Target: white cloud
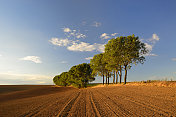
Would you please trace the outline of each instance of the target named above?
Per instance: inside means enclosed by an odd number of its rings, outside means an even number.
[[[111,36],[115,36],[119,33],[112,33]]]
[[[104,44],[98,44],[96,43],[92,44],[84,42],[77,40],[76,39],[84,38],[87,36],[79,32],[81,31],[78,30],[72,30],[69,28],[63,28],[63,32],[65,32],[65,34],[68,38],[52,38],[48,41],[52,44],[58,46],[63,46],[68,47],[66,48],[70,51],[82,51],[80,52],[87,51],[95,51],[104,52]],[[107,34],[105,33],[100,36],[105,39],[109,38],[111,37]],[[98,21],[97,23],[96,21],[96,25],[99,25]],[[116,35],[116,33],[115,33],[111,35]],[[72,39],[68,39],[71,38],[72,36],[73,40]]]
[[[79,43],[75,43],[72,45],[67,47],[68,50],[73,51],[91,51],[95,50],[95,47],[94,46],[89,44],[90,43],[81,42]]]
[[[18,59],[20,60],[33,61],[31,62],[38,63],[42,63],[42,60],[41,62],[40,57],[36,56],[27,56],[23,58]]]
[[[145,46],[148,51],[148,53],[144,55],[147,56],[159,56],[157,54],[151,53],[153,48],[153,45],[151,45],[147,43],[145,43]]]
[[[97,51],[102,52],[104,52],[105,46],[104,45],[106,44],[100,44],[94,43],[95,48],[96,46]]]
[[[104,33],[100,35],[100,38],[103,39],[107,39],[115,37],[118,33],[106,34],[108,33]]]
[[[86,57],[88,58],[84,58],[87,60],[93,59],[93,57]]]
[[[104,52],[104,44],[98,44],[96,43],[92,44],[84,42],[80,42],[79,40],[73,41],[74,40],[63,39],[53,38],[50,40],[48,41],[50,42],[54,45],[61,46],[66,46],[68,50],[73,51],[92,51],[96,50],[100,52]]]
[[[85,35],[80,33],[76,33],[76,35],[75,33],[76,38],[80,39],[78,38],[85,38],[87,36]]]
[[[146,49],[150,52],[149,53],[152,51],[153,47],[153,46],[147,43],[145,43],[145,45]]]
[[[87,51],[92,51],[96,50],[102,52],[104,52],[104,44],[97,44],[95,43],[91,45],[90,43],[81,42],[79,43],[73,43],[73,45],[67,47],[68,50],[73,51],[82,51],[80,52]]]
[[[96,27],[100,27],[102,25],[100,24],[102,23],[98,22],[95,21],[92,26]]]
[[[157,34],[153,34],[152,36],[153,37],[146,40],[148,43],[145,43],[145,46],[148,51],[150,51],[144,56],[159,56],[157,54],[151,53],[153,49],[153,47],[154,47],[156,42],[160,40],[158,35]],[[144,39],[141,39],[141,41],[144,41]]]
[[[67,39],[66,37],[66,39],[62,39],[61,37],[61,39],[57,38],[50,38],[52,39],[48,41],[50,42],[54,45],[62,46],[66,46],[71,43],[72,43],[72,41]]]
[[[71,32],[71,29],[69,28],[63,28],[63,31],[66,32]]]
[[[148,39],[148,41],[154,44],[161,39],[159,37],[157,34],[153,34],[152,37],[153,38]]]
[[[87,36],[85,35],[79,32],[81,31],[77,30],[79,31],[75,30],[71,30],[70,28],[63,28],[63,33],[64,31],[68,38],[71,37],[79,39],[81,38],[85,38]]]
[[[2,56],[0,53],[0,58]]]
[[[0,84],[52,84],[52,80],[53,76],[44,75],[38,74],[24,74],[14,73],[10,73],[6,72],[8,73],[0,73]]]
[[[112,38],[106,33],[104,33],[100,35],[100,38],[103,39],[107,39]]]
[[[152,38],[157,41],[159,41],[159,38],[157,34],[153,34]]]
[[[176,58],[172,58],[172,61],[176,61]]]

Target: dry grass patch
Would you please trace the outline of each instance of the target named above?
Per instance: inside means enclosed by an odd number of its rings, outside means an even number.
[[[176,81],[166,81],[152,80],[147,80],[149,81],[145,81],[133,82],[127,82],[127,84],[123,84],[123,81],[120,85],[119,83],[117,84],[110,84],[108,85],[106,84],[102,85],[104,84],[99,84],[95,86],[91,87],[92,88],[104,87],[119,86],[151,86],[166,87],[176,87]]]

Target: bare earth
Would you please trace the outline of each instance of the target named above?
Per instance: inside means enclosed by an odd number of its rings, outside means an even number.
[[[101,117],[107,116],[111,117],[120,116],[131,116],[129,117],[136,116],[167,116],[165,117],[172,116],[176,116],[176,87],[167,87],[145,86],[119,86],[101,87],[82,89],[77,89],[69,87],[40,86],[0,86],[0,117],[20,117],[39,116],[37,117],[46,116],[44,117],[52,116],[63,117],[67,116],[80,117],[97,117],[103,116]]]

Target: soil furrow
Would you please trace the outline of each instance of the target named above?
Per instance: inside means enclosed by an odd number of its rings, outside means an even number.
[[[69,111],[67,116],[70,117],[75,117],[79,116],[80,117],[84,117],[86,112],[85,107],[86,106],[85,103],[85,93],[86,93],[84,89],[81,89],[80,91],[80,95],[79,96],[75,101],[70,110],[71,111]]]
[[[167,111],[156,106],[149,104],[145,103],[144,104],[142,100],[139,100],[137,101],[132,98],[128,96],[126,96],[122,97],[122,98],[131,102],[135,104],[136,105],[142,106],[149,109],[149,110],[157,112],[159,115],[164,116],[169,116],[168,112],[169,113],[168,111],[167,113],[168,109]],[[171,111],[170,113],[172,113]]]
[[[43,112],[49,109],[49,108],[53,109],[53,107],[58,105],[59,103],[59,102],[67,100],[71,97],[72,97],[73,94],[71,93],[70,92],[68,96],[68,94],[64,96],[58,97],[60,98],[54,98],[59,100],[54,101],[52,100],[47,100],[43,103],[41,104],[43,105],[33,108],[31,109],[33,110],[29,110],[31,111],[20,116],[22,117],[26,116],[26,117],[30,116],[28,117],[33,116],[40,116],[40,114],[45,113]]]
[[[175,87],[166,88],[168,87],[156,87],[134,86],[121,86],[88,88],[82,89],[77,89],[64,87],[55,87],[55,88],[47,86],[41,86],[44,88],[35,89],[31,91],[26,90],[21,94],[28,94],[22,96],[18,98],[22,92],[14,92],[6,94],[0,95],[0,99],[2,99],[0,106],[0,117],[29,117],[33,116],[38,117],[47,117],[45,116],[52,117],[83,117],[115,117],[120,116],[129,117],[133,116],[137,117],[142,116],[154,116],[158,117],[163,116],[163,117],[167,116],[171,116],[176,117],[176,109],[174,95],[175,97]],[[30,94],[33,91],[45,90],[44,89],[50,92],[43,92],[38,94],[37,92]],[[7,97],[6,95],[12,96],[12,97],[5,99]],[[13,99],[13,94],[15,98]],[[33,86],[29,86],[29,88]]]
[[[153,115],[164,116],[175,116],[174,112],[171,111],[166,109],[160,108],[159,106],[155,105],[154,105],[156,101],[155,101],[148,103],[147,102],[151,100],[154,100],[149,98],[148,100],[145,100],[146,96],[144,95],[139,98],[138,99],[138,94],[134,92],[131,93],[129,88],[129,92],[123,92],[123,93],[119,95],[118,92],[116,94],[113,90],[111,91],[103,90],[104,94],[105,92],[107,96],[110,96],[112,101],[115,101],[120,103],[124,105],[125,105],[125,102],[127,106],[128,105],[126,108],[126,109],[130,108],[130,109],[130,110],[134,108],[134,107],[137,109],[132,111],[141,114],[140,115],[143,115],[145,112],[148,115],[155,116]],[[132,105],[134,105],[136,106],[132,106],[132,108],[129,107]],[[136,97],[131,97],[134,96]],[[165,100],[160,100],[163,101]],[[129,95],[130,93],[130,97]],[[171,105],[170,107],[172,107]],[[113,92],[115,93],[112,93]],[[123,100],[125,101],[122,101]],[[139,111],[136,111],[137,110]],[[141,113],[140,112],[143,112]]]
[[[71,96],[72,98],[73,94],[72,92],[71,94],[65,97],[66,96],[57,98],[57,100],[52,102],[46,107],[42,109],[37,113],[32,116],[40,116],[49,114],[50,112],[50,114],[53,113],[52,115],[56,115],[54,114],[55,112],[53,111],[60,111],[60,108],[59,107],[63,106],[66,102],[66,101],[70,99]],[[48,110],[52,110],[51,111],[48,113]],[[62,102],[64,103],[61,103]],[[59,105],[61,106],[58,106]]]
[[[80,90],[75,97],[74,97],[70,100],[68,102],[64,107],[59,113],[57,116],[58,117],[66,117],[67,116],[69,112],[72,107],[72,106],[77,98],[78,98],[80,94]]]
[[[95,104],[98,108],[100,112],[100,115],[103,116],[108,116],[106,115],[111,116],[123,116],[128,114],[123,113],[120,111],[119,110],[117,111],[114,110],[115,107],[119,109],[120,108],[116,106],[118,105],[114,105],[114,104],[110,106],[108,102],[108,100],[109,99],[105,98],[96,91],[93,91],[92,95],[93,101],[94,99]]]
[[[89,92],[89,95],[91,96],[89,96],[92,107],[95,114],[95,117],[101,117],[99,112],[96,106],[92,97],[92,92]]]
[[[154,105],[150,103],[149,104],[144,102],[146,102],[146,100],[144,100],[138,99],[137,101],[135,97],[135,99],[132,97],[125,95],[120,95],[114,94],[112,95],[111,93],[111,97],[115,97],[118,98],[116,97],[123,99],[123,100],[127,100],[133,103],[137,106],[139,106],[152,111],[153,113],[154,111],[156,115],[157,112],[157,114],[163,116],[161,115],[165,116],[169,116],[168,112],[169,113],[173,113],[171,111],[163,109]]]
[[[138,114],[131,111],[122,105],[123,104],[118,103],[112,99],[110,97],[103,94],[99,91],[97,91],[100,95],[101,93],[101,97],[105,97],[105,98],[101,100],[108,100],[106,101],[108,102],[105,101],[105,102],[109,107],[110,108],[112,107],[113,108],[115,109],[114,110],[117,110],[113,112],[117,115],[119,114],[120,116],[135,116],[133,115],[138,116],[140,116]],[[108,103],[111,105],[111,106],[108,105]],[[116,113],[117,111],[118,113],[118,114]],[[111,109],[112,111],[113,109]],[[115,106],[112,106],[113,105]]]

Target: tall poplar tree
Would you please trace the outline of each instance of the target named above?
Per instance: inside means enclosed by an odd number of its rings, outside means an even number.
[[[124,80],[124,84],[126,84],[127,76],[127,70],[131,68],[131,64],[135,64],[136,65],[137,63],[141,63],[143,64],[145,60],[145,59],[144,55],[148,52],[145,46],[145,44],[140,41],[138,37],[135,37],[135,35],[130,36],[124,37],[122,45],[123,50],[122,51],[122,59],[125,72]]]
[[[99,53],[101,54],[94,55],[93,59],[90,60],[90,63],[92,70],[93,68],[93,72],[91,72],[95,75],[102,76],[103,78],[103,85],[104,83],[105,78],[104,80],[106,74],[107,77],[107,71],[105,67],[107,63],[105,61],[103,57],[104,56],[103,53]]]
[[[143,63],[145,61],[145,57],[144,56],[148,51],[146,49],[145,44],[140,41],[138,37],[136,37],[133,35],[125,37],[126,36],[117,37],[116,39],[112,39],[108,41],[108,42],[105,46],[105,54],[107,61],[108,59],[108,64],[110,64],[119,74],[120,78],[120,82],[121,84],[122,73],[122,69],[126,70],[125,71],[124,82],[124,84],[126,84],[127,76],[127,70],[130,69],[132,64]]]

